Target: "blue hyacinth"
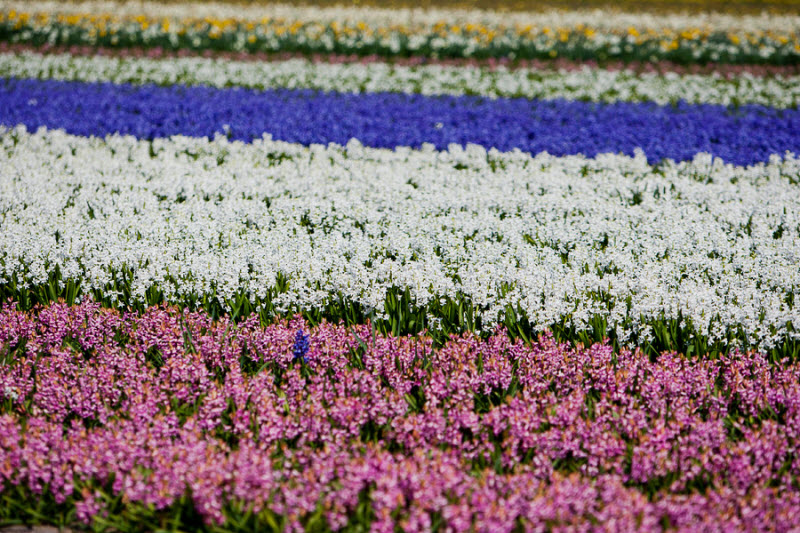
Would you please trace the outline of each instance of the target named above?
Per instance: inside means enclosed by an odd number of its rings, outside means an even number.
[[[0,79],[0,125],[25,124],[31,132],[42,126],[84,136],[103,136],[114,132],[148,139],[178,135],[213,138],[215,134],[226,133],[232,140],[250,141],[268,133],[276,140],[305,144],[334,142],[343,146],[353,137],[366,146],[392,148],[399,146],[417,147],[429,142],[439,149],[447,149],[450,143],[463,145],[471,143],[508,152],[516,148],[529,153],[547,152],[556,156],[581,153],[589,158],[601,153],[632,153],[640,147],[652,164],[668,157],[677,161],[690,160],[699,152],[708,152],[728,163],[746,165],[767,161],[771,154],[781,154],[786,150],[797,152],[800,145],[800,110],[748,105],[732,108],[720,105],[678,103],[671,105],[620,102],[610,103],[514,98],[485,98],[470,96],[431,96],[388,93],[351,94],[323,93],[306,90],[259,90],[177,86],[166,87],[7,78]]]
[[[307,364],[308,360],[307,354],[310,345],[309,340],[309,336],[304,334],[302,329],[299,329],[295,337],[295,341],[293,347],[294,360],[296,361],[302,358],[303,362]]]

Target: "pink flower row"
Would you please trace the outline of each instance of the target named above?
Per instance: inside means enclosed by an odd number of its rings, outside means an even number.
[[[683,530],[787,530],[800,525],[800,364],[788,361],[770,363],[761,354],[733,352],[713,360],[665,353],[653,361],[637,351],[616,353],[607,345],[571,348],[545,336],[532,346],[511,341],[501,329],[485,341],[465,334],[434,350],[430,337],[373,337],[368,325],[351,329],[324,323],[312,329],[299,318],[262,328],[255,318],[237,324],[171,308],[153,308],[143,314],[123,314],[88,303],[71,307],[59,302],[26,314],[7,304],[0,313],[0,491],[20,485],[34,494],[51,493],[58,502],[74,503],[78,516],[87,522],[103,511],[107,495],[122,495],[124,502],[169,508],[189,491],[194,506],[208,523],[223,523],[230,506],[283,516],[298,531],[318,509],[333,530],[344,526],[365,497],[373,511],[373,531],[428,531],[436,518],[452,531],[496,531],[558,529],[648,531],[671,527]],[[310,335],[304,362],[293,349],[300,329]]]
[[[627,70],[637,73],[717,74],[725,78],[731,79],[744,74],[760,77],[780,75],[787,76],[800,74],[800,65],[700,64],[683,65],[667,61],[651,62],[630,62],[614,61],[602,63],[602,68],[595,60],[575,61],[561,58],[553,60],[512,60],[507,58],[469,59],[434,59],[416,56],[391,58],[390,63],[403,66],[436,65],[481,67],[493,70],[501,66],[512,69],[522,68],[545,71],[556,70],[577,71],[587,67],[616,71]],[[176,57],[201,57],[243,61],[282,61],[298,58],[308,58],[317,63],[360,63],[365,64],[388,61],[385,57],[374,55],[366,56],[316,53],[309,56],[293,52],[271,53],[258,53],[205,50],[201,52],[185,49],[174,51],[161,48],[119,48],[97,47],[86,45],[55,46],[47,44],[40,46],[4,42],[0,42],[0,53],[19,53],[28,51],[45,54],[55,53],[60,54],[67,53],[79,56],[102,56],[164,59]]]

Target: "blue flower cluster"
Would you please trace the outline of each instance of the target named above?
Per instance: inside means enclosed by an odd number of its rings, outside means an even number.
[[[553,155],[615,153],[632,154],[635,148],[641,148],[652,163],[663,159],[686,160],[703,151],[735,164],[751,164],[767,160],[772,153],[800,152],[800,109],[781,110],[754,105],[733,108],[717,105],[695,105],[680,103],[673,106],[623,102],[607,104],[559,100],[495,99],[467,96],[430,96],[389,93],[351,94],[323,93],[306,90],[259,90],[176,86],[166,87],[13,79],[0,79],[0,125],[25,124],[30,130],[43,126],[80,135],[103,135],[118,132],[146,139],[178,134],[202,137],[222,133],[233,139],[248,141],[268,133],[278,140],[300,143],[346,144],[352,137],[371,147],[419,146],[427,142],[443,150],[451,143],[473,143],[505,151],[517,148],[534,154],[545,150]]]
[[[307,363],[308,361],[307,353],[310,345],[309,340],[309,336],[304,334],[302,329],[299,329],[296,334],[293,349],[294,361],[302,359],[304,363]]]

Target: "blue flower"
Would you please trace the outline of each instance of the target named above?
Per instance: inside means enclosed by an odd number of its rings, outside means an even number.
[[[309,336],[304,334],[302,329],[299,329],[296,334],[294,343],[293,348],[294,360],[302,359],[304,363],[308,362],[307,352],[308,352],[310,343],[309,342]]]
[[[533,153],[546,152],[556,156],[581,153],[588,157],[607,152],[631,154],[640,147],[652,164],[666,158],[686,161],[699,152],[708,152],[731,164],[745,165],[767,161],[772,153],[800,152],[800,110],[748,105],[735,108],[718,105],[678,103],[670,105],[618,102],[607,104],[560,100],[530,100],[522,98],[484,98],[472,96],[431,96],[388,93],[345,94],[297,90],[220,89],[205,87],[136,85],[0,78],[0,125],[25,124],[31,132],[42,126],[78,135],[131,134],[143,139],[179,135],[202,137],[223,133],[235,140],[250,141],[268,133],[276,140],[305,144],[334,142],[343,146],[353,137],[366,146],[389,148],[400,146],[418,147],[427,142],[443,150],[450,144],[472,143],[504,151],[517,149]]]

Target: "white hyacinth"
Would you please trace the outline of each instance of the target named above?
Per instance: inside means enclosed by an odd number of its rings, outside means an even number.
[[[622,340],[646,334],[646,321],[660,317],[690,319],[699,333],[719,340],[728,328],[741,326],[750,340],[764,349],[785,338],[797,338],[800,310],[794,300],[800,284],[800,162],[791,153],[751,167],[737,167],[700,153],[692,162],[649,165],[643,154],[558,157],[453,146],[447,151],[367,148],[352,140],[347,146],[306,146],[266,140],[249,143],[179,137],[144,142],[128,136],[83,138],[43,129],[33,134],[20,127],[0,130],[0,279],[23,277],[28,283],[42,283],[57,265],[64,278],[80,279],[84,289],[105,287],[114,272],[126,267],[134,273],[133,294],[141,300],[150,285],[160,286],[168,298],[212,292],[228,298],[240,291],[262,298],[280,274],[289,279],[289,288],[276,302],[280,309],[322,307],[330,297],[339,296],[380,311],[389,287],[407,288],[419,304],[461,294],[478,304],[487,328],[502,316],[508,304],[524,312],[538,328],[563,320],[579,329],[590,329],[589,318],[600,313]]]
[[[796,107],[800,101],[800,76],[755,77],[745,74],[729,80],[718,75],[636,74],[631,72],[584,68],[578,71],[544,71],[532,69],[490,69],[433,65],[410,67],[382,63],[360,64],[328,64],[299,59],[276,62],[248,62],[199,58],[148,59],[144,58],[84,57],[63,54],[43,55],[28,52],[19,54],[0,54],[0,77],[71,80],[89,82],[179,84],[221,87],[238,86],[261,89],[282,88],[296,89],[300,88],[351,93],[370,92],[391,92],[458,95],[471,94],[493,98],[502,97],[583,100],[599,102],[632,101],[647,101],[663,104],[679,102],[718,104],[759,104],[779,108]]]

